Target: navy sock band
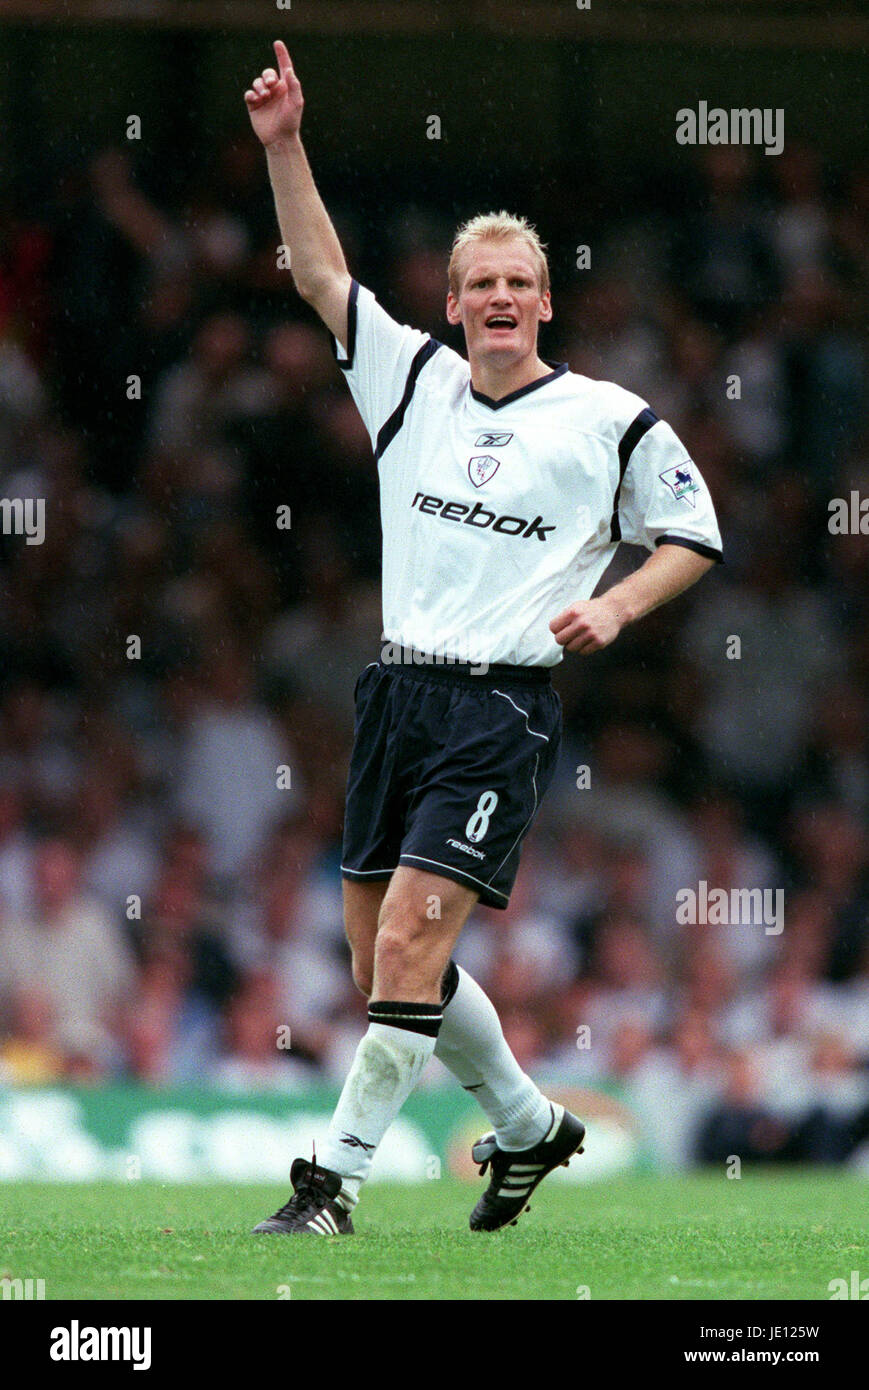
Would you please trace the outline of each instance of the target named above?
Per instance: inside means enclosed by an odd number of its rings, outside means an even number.
[[[443,1004],[422,1004],[391,1001],[377,1001],[369,1004],[368,1017],[370,1023],[379,1023],[432,1037],[437,1037],[443,1018]]]
[[[444,973],[442,981],[442,1009],[446,1008],[454,996],[458,987],[459,981],[458,967],[453,959],[451,959]]]

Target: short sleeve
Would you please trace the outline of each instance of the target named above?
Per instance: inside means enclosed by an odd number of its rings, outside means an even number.
[[[433,341],[427,334],[397,322],[380,305],[371,291],[352,280],[348,300],[348,337],[346,353],[332,334],[332,348],[338,364],[344,374],[376,451],[379,433],[400,404],[417,357]]]
[[[663,421],[657,420],[643,434],[630,454],[622,481],[618,503],[618,515],[623,541],[644,546],[651,551],[663,543],[682,545],[718,562],[722,562],[722,543],[711,495],[700,471],[671,427]]]

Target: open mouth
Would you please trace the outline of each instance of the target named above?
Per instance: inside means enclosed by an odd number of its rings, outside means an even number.
[[[496,329],[511,330],[516,328],[517,322],[511,315],[494,315],[486,320],[485,326],[490,329]]]

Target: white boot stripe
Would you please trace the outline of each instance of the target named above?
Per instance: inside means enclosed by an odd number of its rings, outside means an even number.
[[[548,1142],[553,1138],[559,1127],[564,1117],[565,1111],[563,1106],[559,1104],[552,1104],[553,1113],[553,1122],[543,1142]]]

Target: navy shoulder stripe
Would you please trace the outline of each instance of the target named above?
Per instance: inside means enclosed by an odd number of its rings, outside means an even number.
[[[656,547],[665,544],[681,546],[720,564],[724,563],[723,552],[714,547],[692,539],[667,533],[656,538],[655,543]]]
[[[338,358],[337,341],[334,335],[330,335],[330,345],[338,366],[345,371],[351,370],[354,362],[356,341],[357,323],[357,304],[359,289],[359,283],[352,278],[349,292],[347,314],[347,359]]]
[[[378,434],[375,452],[375,461],[379,460],[401,429],[405,415],[413,395],[418,377],[423,367],[443,344],[430,337],[418,350],[411,363],[403,395],[398,405],[381,428]]]
[[[621,488],[628,462],[635,447],[652,426],[657,423],[659,418],[654,411],[647,407],[639,413],[628,427],[618,445],[619,466],[619,481],[615,490],[611,523],[611,541],[616,542],[621,540],[621,528],[618,513],[618,507]]]

